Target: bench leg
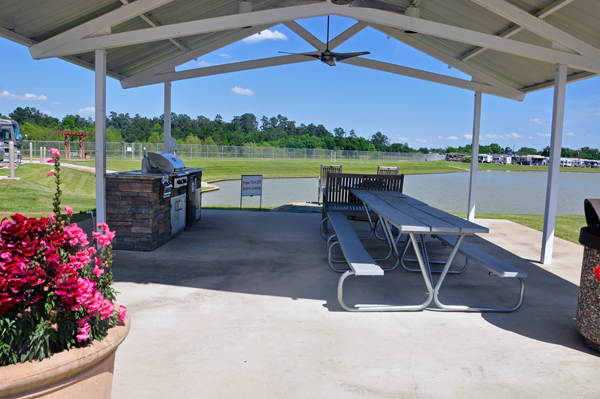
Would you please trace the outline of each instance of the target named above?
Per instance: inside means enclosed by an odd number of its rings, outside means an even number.
[[[328,261],[330,266],[335,272],[342,273],[348,271],[348,269],[339,269],[334,266],[333,267],[333,263],[347,263],[345,259],[343,260],[336,260],[332,258],[332,254],[331,253],[332,249],[335,245],[339,245],[339,241],[335,241],[329,245],[329,243],[334,237],[338,238],[334,235],[332,236],[331,236],[328,242]]]
[[[432,296],[431,291],[427,301],[419,305],[398,306],[384,305],[365,305],[357,307],[353,307],[346,305],[343,299],[343,284],[346,278],[354,274],[353,270],[348,270],[341,276],[338,285],[338,300],[340,304],[345,310],[353,312],[374,312],[397,311],[419,311],[424,309],[431,301]]]
[[[448,272],[448,270],[465,236],[460,236],[443,270],[439,280],[436,285],[434,292],[434,302],[439,308],[439,310],[448,311],[471,312],[493,312],[506,313],[515,311],[522,305],[524,297],[525,287],[525,280],[519,276],[520,284],[520,288],[519,299],[515,305],[509,308],[501,308],[481,307],[457,305],[447,305],[442,303],[439,299],[439,292],[442,284]]]
[[[330,218],[326,217],[322,219],[320,226],[320,231],[321,235],[324,240],[328,240],[328,236],[327,238],[326,235],[328,232],[328,221],[329,219]]]

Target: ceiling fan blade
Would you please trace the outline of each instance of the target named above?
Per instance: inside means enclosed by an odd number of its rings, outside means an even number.
[[[293,55],[299,55],[311,57],[316,59],[320,59],[322,57],[318,54],[308,53],[297,53],[285,52],[279,51],[279,53]]]
[[[361,7],[370,8],[387,11],[398,12],[404,13],[406,10],[406,8],[398,6],[393,5],[379,0],[355,0],[348,5],[351,7]]]
[[[354,53],[333,53],[333,55],[337,61],[342,61],[342,60],[363,55],[370,54],[370,52],[356,52]]]

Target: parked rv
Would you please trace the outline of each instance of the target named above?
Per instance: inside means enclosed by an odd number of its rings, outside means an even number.
[[[565,158],[561,158],[560,161],[560,166],[563,167],[572,167],[572,160]]]
[[[19,165],[22,158],[22,150],[21,135],[18,123],[15,121],[3,119],[0,119],[0,152],[3,156],[2,162],[9,163],[9,141],[14,142],[15,160]]]
[[[480,154],[478,157],[478,162],[481,163],[492,163],[493,156],[486,154]]]

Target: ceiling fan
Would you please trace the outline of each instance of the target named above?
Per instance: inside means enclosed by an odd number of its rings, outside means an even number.
[[[370,52],[341,53],[333,52],[329,50],[329,22],[330,18],[328,15],[327,24],[327,37],[326,50],[319,54],[309,53],[300,53],[278,52],[283,54],[300,55],[310,57],[321,60],[322,62],[331,66],[336,66],[335,61],[341,61],[350,58],[370,54]]]

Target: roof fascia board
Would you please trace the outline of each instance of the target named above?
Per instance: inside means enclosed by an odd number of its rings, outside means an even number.
[[[600,62],[578,55],[500,37],[471,30],[430,21],[419,18],[415,18],[379,10],[344,6],[339,6],[339,10],[336,10],[335,14],[371,23],[398,28],[398,29],[409,30],[432,36],[492,49],[499,51],[555,64],[563,64],[578,69],[600,73]]]
[[[133,83],[122,87],[127,88],[136,87],[160,83],[164,83],[194,78],[210,76],[229,73],[268,67],[285,65],[313,61],[318,60],[301,55],[287,55],[234,63],[175,72],[164,73],[140,79]],[[312,52],[316,55],[319,52]]]
[[[523,91],[527,93],[531,93],[537,91],[538,91],[552,87],[554,87],[555,83],[553,79],[550,81],[530,86],[524,88]],[[589,72],[582,72],[574,74],[567,77],[567,83],[570,83],[598,76],[599,75]]]
[[[600,49],[593,46],[536,17],[521,9],[502,0],[469,0],[479,5],[490,11],[507,19],[512,22],[517,24],[528,30],[549,40],[555,41],[587,58],[600,62]]]
[[[171,70],[178,66],[209,53],[215,51],[267,29],[275,25],[260,25],[238,31],[227,36],[195,49],[149,68],[125,79],[121,81],[122,88],[126,88],[140,86],[136,83],[144,79]]]
[[[546,7],[534,14],[535,17],[543,19],[544,18],[559,10],[565,6],[571,3],[576,0],[557,0],[552,3]],[[518,25],[514,25],[497,36],[506,38],[510,38],[524,29],[523,27]],[[460,58],[461,61],[465,61],[485,51],[487,49],[483,47],[476,47],[468,52]]]
[[[36,44],[37,41],[4,28],[0,26],[0,36],[25,46],[29,47]],[[74,56],[65,56],[60,58],[71,63],[78,65],[90,70],[95,71],[95,64],[91,63]],[[118,80],[124,79],[125,77],[117,73],[107,70],[107,75]]]
[[[51,49],[30,48],[33,59],[40,59],[86,52],[96,49],[119,47],[175,38],[202,34],[257,25],[276,24],[291,20],[316,17],[331,14],[335,7],[330,3],[319,3],[307,5],[296,6],[224,16],[155,27],[126,32],[83,38],[78,38]]]
[[[407,34],[395,28],[373,24],[368,24],[373,28],[410,46],[460,71],[468,75],[481,80],[490,85],[504,92],[507,98],[511,98],[518,101],[523,101],[525,97],[525,93],[474,67],[464,62],[460,61],[428,44],[417,39],[412,35]]]
[[[33,58],[36,59],[38,54],[42,54],[75,40],[78,40],[102,30],[142,15],[147,12],[173,1],[174,0],[137,0],[135,2],[125,5],[115,10],[52,37],[29,48]]]
[[[338,62],[352,65],[409,77],[427,81],[446,85],[468,90],[480,92],[510,99],[514,99],[514,97],[508,95],[503,91],[492,86],[480,83],[447,76],[411,68],[393,64],[357,57],[354,58],[347,59]]]

